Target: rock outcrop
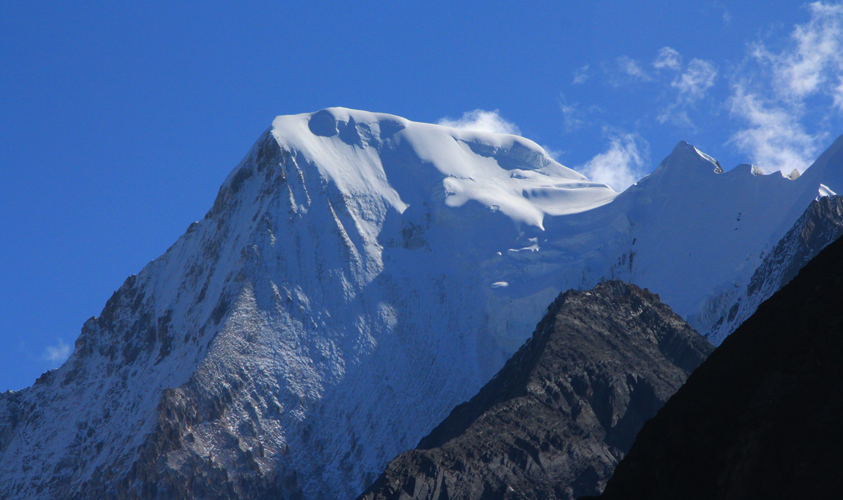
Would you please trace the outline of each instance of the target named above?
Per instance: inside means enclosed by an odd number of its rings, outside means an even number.
[[[794,278],[803,267],[824,248],[843,234],[843,199],[839,196],[822,196],[811,202],[805,212],[788,232],[775,246],[755,271],[748,285],[742,289],[724,315],[719,319],[705,335],[714,345],[718,345],[757,310],[758,306]]]
[[[494,378],[470,401],[460,405],[414,449],[398,456],[361,498],[366,500],[421,499],[574,498],[599,492],[641,427],[683,383],[689,373],[711,352],[711,345],[649,291],[618,281],[601,283],[591,291],[564,291],[551,305],[533,335]]]
[[[843,138],[799,179],[719,171],[715,160],[684,142],[649,176],[621,195],[555,162],[534,142],[517,136],[469,131],[413,122],[396,116],[332,107],[315,113],[278,117],[222,185],[213,207],[166,252],[123,283],[98,316],[87,321],[67,362],[22,391],[0,394],[0,499],[51,500],[55,498],[282,498],[332,499],[353,497],[373,482],[391,458],[413,446],[458,404],[476,394],[518,349],[561,289],[590,287],[612,276],[656,289],[673,309],[685,317],[724,283],[748,279],[771,238],[779,239],[814,197],[821,182],[835,190],[843,181]]]
[[[838,498],[843,488],[840,453],[843,433],[839,415],[843,414],[843,240],[837,240],[821,252],[787,285],[765,302],[703,363],[657,415],[644,425],[627,457],[619,465],[600,500],[663,499]]]

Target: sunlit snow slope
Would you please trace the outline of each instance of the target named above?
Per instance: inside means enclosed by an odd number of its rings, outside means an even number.
[[[469,399],[521,344],[561,289],[589,287],[606,278],[627,279],[656,292],[679,313],[703,325],[714,318],[732,289],[748,279],[766,250],[791,226],[823,184],[843,191],[836,156],[812,177],[813,169],[798,179],[753,175],[747,167],[718,175],[714,161],[683,142],[651,175],[620,195],[553,161],[537,144],[516,136],[463,131],[385,115],[332,107],[312,114],[279,117],[224,182],[213,208],[164,254],[125,282],[98,317],[86,322],[69,362],[24,391],[0,395],[0,498],[44,498],[276,496],[332,499],[356,496],[400,452],[412,447],[460,402]]]
[[[836,190],[843,186],[843,139],[838,139],[802,176],[792,180],[777,172],[764,176],[758,167],[743,164],[723,174],[715,160],[684,143],[679,144],[654,172],[619,196],[612,205],[615,210],[626,213],[630,220],[635,244],[630,246],[630,252],[636,252],[635,264],[630,273],[622,276],[658,292],[662,299],[700,331],[705,334],[714,321],[718,320],[747,283],[764,258],[826,186]]]

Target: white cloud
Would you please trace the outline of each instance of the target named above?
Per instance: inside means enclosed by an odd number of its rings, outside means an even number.
[[[717,70],[715,66],[712,62],[698,59],[693,59],[688,65],[687,69],[672,82],[671,86],[679,91],[680,98],[685,101],[689,102],[693,102],[703,98],[708,90],[714,85],[714,81],[717,75]]]
[[[800,123],[798,114],[770,102],[757,94],[748,92],[742,84],[738,83],[733,86],[733,94],[730,101],[732,114],[740,117],[748,123],[748,127],[742,129],[732,135],[729,142],[735,145],[742,151],[751,155],[753,163],[760,165],[768,172],[779,170],[789,172],[795,169],[804,170],[819,151],[820,141],[825,138],[825,134],[817,135],[808,134]]]
[[[637,61],[626,56],[622,56],[616,59],[617,65],[620,72],[630,77],[634,80],[641,81],[651,81],[652,77],[648,74],[646,72]]]
[[[669,120],[675,124],[693,127],[693,123],[688,115],[687,110],[705,97],[707,93],[714,85],[718,72],[716,66],[712,62],[699,59],[692,59],[685,70],[675,77],[670,86],[676,93],[675,100],[660,112],[657,118],[660,123],[664,123]]]
[[[610,146],[606,151],[597,155],[577,169],[593,181],[607,184],[615,190],[619,192],[624,190],[636,182],[646,174],[645,166],[649,161],[649,144],[642,138],[636,134],[625,133],[613,135],[610,139]]]
[[[560,162],[560,160],[565,151],[556,149],[546,145],[541,145],[542,149],[546,152],[549,157],[558,162]]]
[[[559,104],[563,117],[563,125],[565,132],[569,133],[578,130],[586,124],[586,121],[582,111],[577,103],[569,103],[563,93],[559,98]]]
[[[788,172],[795,168],[803,171],[816,156],[828,135],[820,120],[812,120],[811,125],[816,131],[812,133],[805,127],[806,105],[826,98],[839,111],[843,111],[843,4],[830,4],[816,2],[808,5],[811,16],[807,23],[795,26],[790,36],[790,44],[778,52],[771,51],[761,42],[754,44],[744,68],[731,82],[732,89],[729,104],[731,116],[743,121],[745,126],[732,135],[729,142],[735,145],[768,171],[781,170]]]
[[[455,128],[461,129],[506,134],[521,135],[519,128],[514,124],[506,120],[501,117],[498,110],[489,111],[477,109],[473,111],[463,113],[461,118],[454,120],[446,117],[439,120],[438,124]]]
[[[71,346],[67,344],[59,338],[57,344],[45,347],[43,358],[46,360],[56,364],[61,364],[69,357],[72,351]]]
[[[756,57],[767,60],[773,65],[776,90],[780,97],[803,98],[811,94],[831,90],[823,86],[831,79],[838,81],[843,67],[843,4],[832,5],[816,2],[809,5],[811,17],[808,23],[796,26],[791,36],[793,46],[779,54],[772,54],[761,44],[756,45]]]
[[[658,54],[652,65],[658,69],[667,69],[676,71],[680,69],[682,64],[682,58],[678,51],[670,47],[667,46],[660,49]]]
[[[573,85],[577,85],[585,83],[589,77],[588,71],[590,66],[587,64],[582,67],[576,70],[573,74],[574,77],[572,83]]]

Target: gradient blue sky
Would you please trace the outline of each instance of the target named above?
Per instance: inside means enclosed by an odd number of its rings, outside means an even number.
[[[836,3],[818,4],[778,1],[689,1],[492,2],[153,2],[51,2],[10,0],[0,3],[0,370],[0,390],[22,388],[66,358],[84,320],[99,314],[106,300],[125,278],[159,255],[210,208],[219,185],[275,115],[308,112],[334,105],[397,114],[416,121],[457,123],[518,132],[547,147],[562,163],[620,188],[652,170],[679,140],[687,140],[719,159],[725,169],[750,161],[768,170],[804,168],[842,131],[843,7]]]

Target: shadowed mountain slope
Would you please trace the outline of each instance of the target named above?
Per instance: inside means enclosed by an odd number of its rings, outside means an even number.
[[[709,343],[649,291],[616,280],[600,284],[591,291],[567,291],[553,302],[531,338],[506,364],[502,370],[470,401],[460,405],[414,449],[395,458],[375,483],[362,495],[362,499],[418,499],[573,498],[582,494],[599,492],[619,459],[625,454],[643,422],[650,418],[712,349]]]
[[[556,162],[537,144],[523,137],[470,131],[414,122],[392,115],[331,107],[314,113],[278,117],[223,183],[213,207],[164,253],[120,286],[98,316],[85,321],[69,360],[23,391],[0,393],[0,498],[30,500],[124,498],[351,498],[373,482],[391,458],[413,446],[456,406],[478,392],[521,346],[561,289],[586,289],[613,277],[657,290],[674,311],[705,326],[722,316],[737,282],[746,284],[767,250],[790,228],[823,184],[839,192],[843,183],[843,139],[836,141],[802,177],[760,176],[745,168],[723,173],[714,159],[683,141],[651,174],[621,195]]]
[[[774,247],[754,273],[747,286],[743,287],[727,311],[712,327],[705,335],[714,345],[718,345],[741,324],[756,311],[759,305],[795,277],[802,268],[825,247],[837,239],[843,232],[843,199],[839,196],[822,196],[812,201],[805,212],[783,238]]]
[[[816,256],[790,283],[765,302],[697,369],[654,419],[646,423],[627,457],[620,464],[600,500],[627,499],[659,499],[838,498],[843,487],[840,452],[843,435],[840,419],[843,407],[843,241],[837,240]]]

